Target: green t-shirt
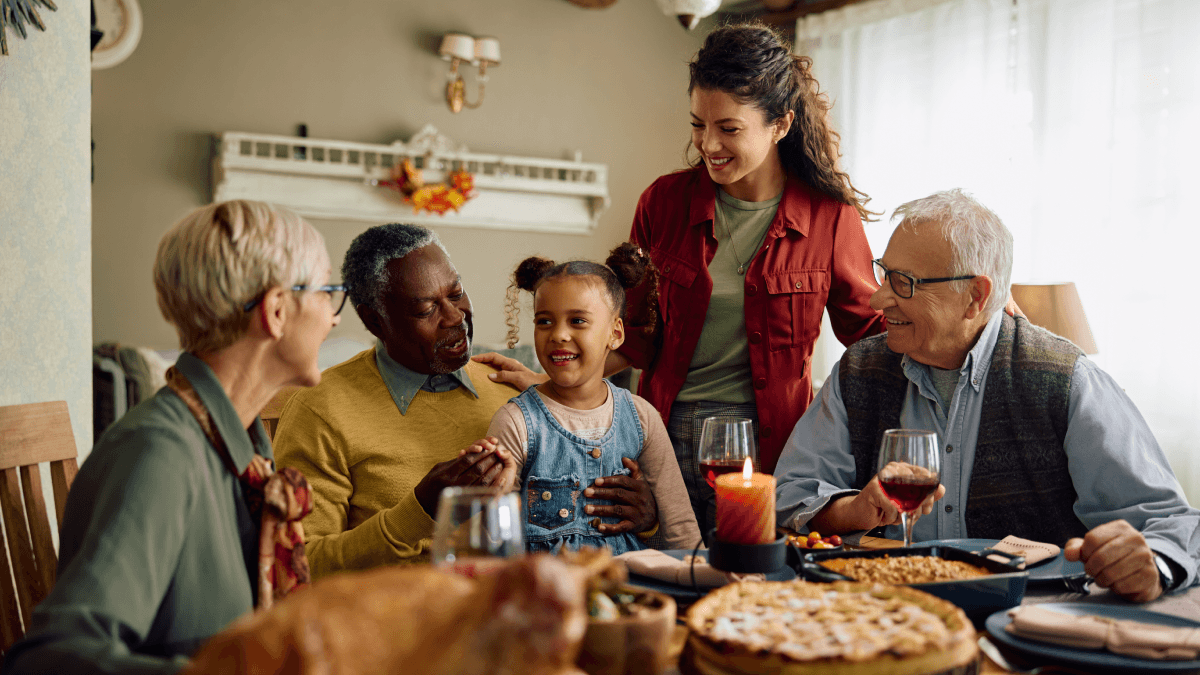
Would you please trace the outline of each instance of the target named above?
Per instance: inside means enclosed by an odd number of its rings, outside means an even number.
[[[719,245],[708,269],[713,279],[713,290],[698,344],[690,362],[688,375],[676,401],[709,401],[727,403],[749,403],[754,401],[744,314],[744,272],[761,247],[768,229],[776,214],[782,195],[760,202],[749,202],[733,198],[718,188],[714,216],[714,234]]]

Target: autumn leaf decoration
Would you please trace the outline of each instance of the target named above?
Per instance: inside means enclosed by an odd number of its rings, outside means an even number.
[[[52,0],[0,0],[0,54],[8,55],[8,49],[6,35],[7,29],[10,25],[22,38],[27,38],[26,22],[42,31],[45,31],[45,25],[36,9],[36,5],[40,4],[54,12],[58,9]]]
[[[390,179],[377,181],[377,185],[393,189],[401,194],[405,202],[413,204],[414,214],[423,210],[441,215],[450,210],[458,211],[465,202],[475,196],[473,175],[461,168],[453,171],[448,175],[449,183],[427,184],[423,180],[421,171],[415,167],[411,160],[405,159],[394,166]]]

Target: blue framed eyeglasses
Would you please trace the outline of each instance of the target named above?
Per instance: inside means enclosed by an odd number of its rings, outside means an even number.
[[[349,286],[344,284],[332,285],[325,285],[313,288],[308,285],[302,284],[291,287],[291,291],[302,291],[311,290],[315,292],[323,292],[329,295],[331,305],[335,316],[339,314],[343,308],[347,298]],[[245,312],[249,312],[262,301],[262,296],[261,296],[245,304],[243,308]]]

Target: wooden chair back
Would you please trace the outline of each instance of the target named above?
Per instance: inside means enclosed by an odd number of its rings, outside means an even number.
[[[0,663],[11,645],[23,636],[33,609],[48,593],[55,583],[57,558],[53,543],[38,463],[49,462],[57,524],[60,530],[68,492],[77,472],[77,450],[66,401],[56,401],[0,407],[0,501],[7,552],[0,546]]]
[[[297,386],[289,386],[281,389],[263,409],[260,413],[260,417],[269,435],[272,440],[276,430],[281,412],[284,406],[291,397],[303,387]]]

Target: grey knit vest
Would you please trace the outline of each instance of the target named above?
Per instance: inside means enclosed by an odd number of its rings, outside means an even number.
[[[1070,386],[1075,362],[1082,352],[1070,342],[1033,325],[1023,318],[1014,319],[1005,313],[990,364],[965,515],[968,537],[998,539],[1011,535],[1062,545],[1069,537],[1082,536],[1087,530],[1072,510],[1077,497],[1068,469],[1063,443],[1067,427]],[[900,414],[908,383],[902,371],[902,356],[887,348],[886,333],[862,340],[848,349],[841,360],[839,380],[847,415],[850,440],[856,468],[856,489],[861,489],[874,475],[883,430],[900,426]]]

